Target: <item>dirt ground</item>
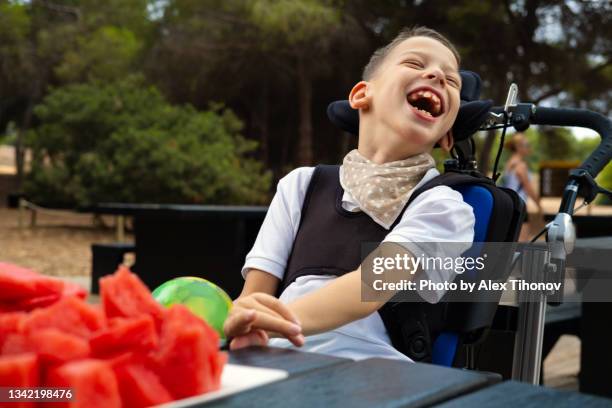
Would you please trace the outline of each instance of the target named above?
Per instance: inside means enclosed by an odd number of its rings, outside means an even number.
[[[91,276],[91,243],[115,242],[114,218],[106,217],[101,220],[107,226],[95,225],[91,214],[81,214],[59,211],[42,211],[37,213],[35,227],[30,226],[30,213],[27,209],[22,217],[23,227],[19,228],[19,211],[15,209],[0,208],[0,262],[8,262],[30,268],[41,273],[54,276],[71,277],[80,277]],[[127,235],[126,239],[131,241],[132,237]]]

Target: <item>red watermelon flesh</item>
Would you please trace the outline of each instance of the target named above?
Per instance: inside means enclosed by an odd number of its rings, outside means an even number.
[[[158,337],[153,320],[149,315],[143,315],[135,318],[114,318],[109,320],[109,327],[96,333],[90,340],[91,349],[94,355],[99,356],[114,354],[122,350],[135,349],[145,352],[157,346],[158,341]]]
[[[17,312],[10,313],[0,313],[0,350],[2,350],[2,347],[6,338],[9,334],[20,332],[22,323],[26,315],[25,313]]]
[[[0,385],[4,387],[35,387],[39,386],[39,379],[38,358],[34,353],[24,354],[6,356],[0,356]],[[35,402],[13,402],[5,406],[12,408],[35,407]]]
[[[62,363],[69,361],[88,357],[90,353],[89,345],[87,341],[79,337],[51,328],[25,334],[12,334],[8,337],[2,349],[2,355],[18,354],[26,352],[32,352],[37,354],[42,362],[46,362],[51,364]]]
[[[161,404],[173,400],[172,396],[162,384],[158,376],[153,372],[141,364],[128,364],[118,366],[115,370],[123,403],[125,407],[131,407],[138,408]]]
[[[0,349],[1,355],[15,355],[25,353],[29,353],[34,352],[33,348],[30,344],[27,337],[22,333],[11,333],[6,337],[2,347],[2,349]]]
[[[17,300],[52,294],[61,293],[65,284],[60,280],[46,277],[38,274],[31,270],[14,265],[0,262],[0,302],[5,303]]]
[[[115,274],[101,278],[100,281],[100,290],[101,300],[105,313],[108,318],[117,317],[136,317],[147,314],[153,317],[157,325],[161,324],[163,317],[163,308],[152,296],[149,290],[143,282],[134,274],[130,272],[128,268],[121,266]]]
[[[86,359],[67,363],[58,367],[51,369],[48,374],[46,385],[52,387],[64,387],[71,388],[74,394],[74,398],[67,406],[74,408],[106,408],[121,407],[121,400],[116,377],[113,371],[107,363],[100,360]]]
[[[211,368],[211,373],[212,387],[215,391],[221,387],[221,379],[223,368],[228,360],[228,355],[223,352],[217,352],[209,355],[210,362]]]
[[[17,355],[4,355],[0,356],[0,384],[3,386],[28,387],[34,387],[38,386],[38,359],[35,353],[25,353]]]
[[[102,312],[96,307],[88,304],[80,299],[73,297],[66,297],[50,306],[32,311],[24,321],[23,326],[25,331],[35,331],[47,328],[53,328],[87,339],[95,332],[105,327],[105,321]]]
[[[218,389],[220,382],[218,378],[214,378],[214,373],[220,373],[218,369],[211,364],[209,355],[218,353],[218,337],[214,331],[182,305],[174,305],[167,310],[163,324],[159,348],[151,355],[157,372],[162,382],[175,398],[183,398]],[[209,329],[212,334],[208,333]]]
[[[0,385],[4,374],[27,380],[29,374],[38,384],[38,378],[42,379],[41,386],[72,387],[80,397],[68,406],[120,406],[122,398],[124,406],[146,406],[167,402],[172,398],[188,397],[219,388],[221,372],[228,356],[218,352],[218,334],[202,320],[180,305],[165,309],[155,301],[140,279],[126,268],[122,268],[101,285],[101,300],[107,317],[100,307],[89,305],[82,300],[78,290],[72,295],[43,294],[4,303],[0,293],[0,310],[4,307],[41,307],[27,313],[0,313]],[[22,360],[21,356],[30,356],[29,360]],[[69,290],[71,286],[66,286],[63,293]],[[87,358],[93,354],[97,359]]]

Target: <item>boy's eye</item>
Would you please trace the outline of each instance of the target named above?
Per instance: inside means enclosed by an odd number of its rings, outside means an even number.
[[[459,80],[457,78],[453,77],[447,77],[446,79],[448,83],[450,83],[452,86],[459,87]]]
[[[409,61],[405,61],[405,64],[411,67],[420,69],[424,68],[424,64],[421,62],[417,60],[407,60]]]

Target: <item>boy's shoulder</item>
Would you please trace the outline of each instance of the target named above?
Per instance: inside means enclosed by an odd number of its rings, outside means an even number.
[[[292,170],[280,179],[278,183],[278,188],[285,187],[295,186],[300,185],[308,185],[311,179],[315,169],[315,167],[299,167]]]
[[[463,196],[456,190],[446,185],[438,185],[427,189],[421,192],[412,200],[411,204],[416,204],[417,202],[446,200],[455,201],[459,203],[464,203]]]

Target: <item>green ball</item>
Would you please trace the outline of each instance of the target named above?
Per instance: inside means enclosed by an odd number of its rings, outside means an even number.
[[[230,298],[221,288],[209,281],[198,277],[179,277],[166,282],[155,289],[152,293],[153,296],[158,302],[166,307],[176,304],[181,304],[185,306],[195,314],[204,320],[220,335],[221,339],[226,339],[223,330],[223,325],[232,306],[232,302]]]

